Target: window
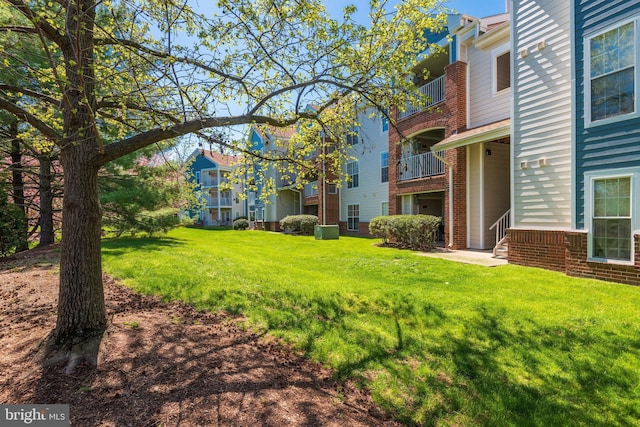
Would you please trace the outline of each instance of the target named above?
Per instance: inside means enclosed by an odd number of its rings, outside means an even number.
[[[389,214],[389,203],[387,202],[382,202],[381,205],[381,215],[384,216],[388,216]]]
[[[590,258],[596,261],[630,263],[634,258],[634,242],[633,233],[640,228],[640,220],[637,207],[634,198],[637,194],[640,183],[640,167],[605,171],[589,172],[585,174],[585,228],[590,230],[588,245]]]
[[[388,110],[386,109],[383,110],[381,114],[382,122],[382,131],[383,133],[388,131],[389,129]]]
[[[382,152],[381,155],[381,182],[384,183],[389,181],[389,167],[388,156],[388,152]]]
[[[347,188],[357,188],[359,185],[359,168],[357,162],[353,161],[346,164],[346,172],[349,179],[347,183]]]
[[[196,184],[200,184],[201,177],[201,173],[200,171],[196,171],[195,176],[196,180]]]
[[[359,205],[355,204],[356,205],[347,205],[347,230],[352,231],[359,231]]]
[[[347,145],[351,146],[356,144],[359,142],[358,139],[358,126],[355,124],[348,129],[346,139]]]
[[[631,216],[630,193],[631,181],[630,177],[619,177],[594,180],[592,231],[593,249],[593,257],[600,258],[629,261],[631,257]]]
[[[495,59],[496,62],[495,67],[495,77],[496,93],[506,89],[510,88],[510,50],[499,55]]]
[[[337,185],[334,183],[329,183],[327,184],[328,188],[328,194],[337,194]]]
[[[629,114],[636,112],[636,82],[637,74],[636,63],[637,59],[636,32],[636,21],[631,21],[586,39],[585,46],[585,81],[587,100],[585,109],[588,123]]]

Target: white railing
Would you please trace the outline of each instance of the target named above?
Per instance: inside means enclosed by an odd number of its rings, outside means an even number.
[[[405,111],[399,112],[398,119],[403,119],[409,116],[422,111],[445,100],[445,74],[424,85],[419,88],[420,93],[428,98],[426,104],[422,105],[414,105],[410,103],[407,104]]]
[[[492,231],[495,227],[496,233],[496,244],[493,250],[494,255],[496,255],[496,249],[506,240],[507,234],[507,230],[510,226],[510,208],[488,229]]]
[[[204,195],[205,200],[206,202],[206,206],[216,207],[221,206],[232,206],[232,197],[220,197],[219,199],[217,195]]]
[[[315,181],[304,185],[304,195],[305,197],[309,197],[318,195],[318,183],[319,182]]]
[[[202,176],[201,179],[201,183],[200,181],[201,186],[216,186],[218,185],[218,181],[217,177]]]
[[[420,154],[401,158],[399,166],[398,176],[398,180],[402,181],[438,175],[445,174],[445,164],[431,152],[427,152]],[[439,151],[438,155],[444,158],[444,151]]]
[[[200,185],[204,187],[218,186],[221,184],[225,184],[229,182],[228,179],[224,178],[220,179],[220,180],[216,177],[210,177],[205,176],[201,177]]]

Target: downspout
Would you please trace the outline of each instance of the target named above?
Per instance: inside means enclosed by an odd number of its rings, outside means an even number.
[[[322,151],[323,155],[322,160],[322,213],[323,211],[322,220],[322,225],[326,225],[326,182],[325,175],[326,171],[325,162],[326,160],[325,135],[323,131],[322,136]]]
[[[434,157],[443,162],[449,169],[449,242],[448,247],[451,248],[453,247],[453,232],[454,228],[453,213],[453,169],[451,163],[444,158],[439,155],[437,151],[431,150]]]

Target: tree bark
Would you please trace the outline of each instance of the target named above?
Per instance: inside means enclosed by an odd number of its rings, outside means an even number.
[[[25,218],[27,218],[24,190],[24,184],[22,162],[22,152],[18,135],[18,122],[12,121],[9,129],[11,141],[11,164],[10,168],[12,173],[12,196],[14,204],[20,209]],[[27,239],[28,233],[28,222],[24,220],[24,228],[20,233],[21,237],[19,245],[15,248],[17,253],[28,249],[28,243]]]
[[[53,216],[53,202],[52,183],[51,160],[48,155],[42,155],[38,157],[39,163],[39,223],[40,229],[39,246],[46,246],[54,243],[55,238]]]
[[[63,216],[60,270],[60,288],[57,324],[54,333],[55,343],[62,348],[71,349],[71,358],[75,366],[79,358],[95,364],[93,357],[97,356],[97,348],[87,352],[84,346],[93,340],[99,341],[106,327],[106,312],[102,279],[101,254],[101,210],[98,193],[98,168],[95,161],[95,152],[92,144],[69,145],[61,154],[64,173]],[[96,354],[90,354],[95,350]]]
[[[64,120],[64,137],[61,144],[60,159],[64,172],[62,237],[60,267],[60,287],[57,324],[53,334],[54,343],[59,350],[68,350],[64,358],[68,360],[67,373],[72,372],[78,363],[85,361],[95,365],[100,341],[107,324],[102,278],[101,255],[101,210],[97,184],[101,145],[93,114],[96,108],[93,65],[94,47],[95,3],[90,0],[75,0],[67,2],[65,39],[60,42],[65,61],[65,70],[68,83],[61,106]]]

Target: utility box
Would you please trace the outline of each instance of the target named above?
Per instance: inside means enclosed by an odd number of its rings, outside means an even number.
[[[316,225],[314,229],[315,240],[334,240],[339,239],[339,225]]]

